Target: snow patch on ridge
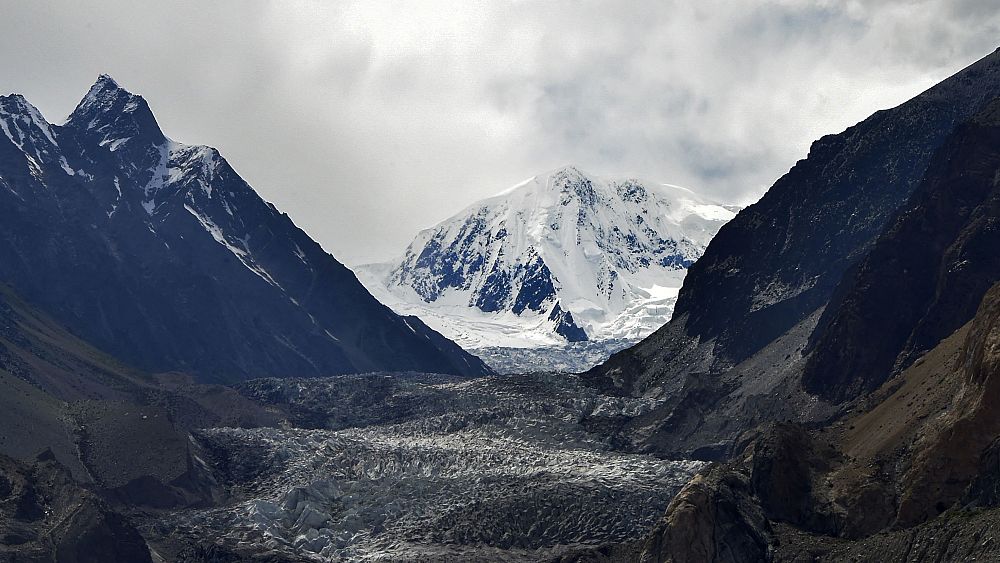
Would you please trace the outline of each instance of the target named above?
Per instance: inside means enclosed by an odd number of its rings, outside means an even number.
[[[236,240],[242,245],[242,248],[229,241],[222,229],[215,224],[211,219],[195,210],[191,205],[185,203],[183,208],[197,219],[202,226],[219,244],[223,246],[237,257],[246,267],[268,283],[280,289],[282,288],[271,276],[268,272],[254,262],[250,254],[246,238]]]

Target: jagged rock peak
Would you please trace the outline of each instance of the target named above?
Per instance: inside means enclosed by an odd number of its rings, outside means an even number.
[[[162,143],[165,139],[145,99],[121,87],[113,78],[106,74],[101,74],[66,121],[66,127],[80,129],[86,133],[97,132],[105,141],[124,140],[138,138],[157,144]]]
[[[14,93],[6,96],[0,96],[0,128],[17,145],[22,148],[27,137],[31,136],[32,130],[42,133],[51,144],[55,144],[54,135],[50,125],[37,108],[33,105],[21,94]]]
[[[550,189],[557,189],[561,197],[560,204],[564,206],[575,199],[588,206],[593,206],[598,200],[597,194],[591,181],[585,173],[573,166],[564,166],[551,173],[547,183]]]
[[[0,99],[0,240],[0,278],[66,324],[74,333],[134,366],[152,371],[180,370],[201,377],[230,381],[253,377],[405,370],[468,375],[491,373],[483,363],[420,322],[396,316],[370,296],[352,273],[247,184],[213,148],[181,144],[164,137],[144,98],[125,90],[107,74],[98,78],[63,126],[49,126],[19,95]],[[6,104],[17,115],[2,115]]]
[[[559,167],[551,171],[548,176],[555,178],[564,178],[568,180],[580,180],[588,178],[588,174],[576,166],[571,164],[567,164]]]
[[[83,116],[92,114],[96,112],[106,112],[114,108],[119,100],[129,101],[134,97],[138,97],[124,89],[112,78],[106,74],[101,74],[78,104],[67,121],[74,122]],[[134,111],[135,107],[130,107],[128,111]]]
[[[39,111],[31,105],[23,95],[19,93],[11,93],[0,97],[0,105],[7,113],[22,112],[26,113],[32,110],[36,112]]]

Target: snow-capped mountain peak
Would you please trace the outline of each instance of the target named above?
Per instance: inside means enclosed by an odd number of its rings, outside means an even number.
[[[105,146],[112,151],[116,151],[124,144],[142,149],[152,145],[162,145],[166,139],[145,99],[123,88],[110,76],[102,74],[67,119],[65,126],[82,132],[91,139],[95,138],[100,146]]]
[[[20,94],[13,94],[5,96],[0,96],[0,128],[7,137],[19,148],[23,150],[26,144],[30,144],[39,150],[52,147],[57,144],[51,127],[38,110]]]
[[[684,188],[629,178],[602,178],[587,173],[575,166],[565,166],[533,177],[497,195],[471,205],[453,217],[419,233],[401,258],[388,264],[361,267],[361,277],[378,297],[401,311],[421,316],[430,324],[469,347],[493,345],[527,346],[568,341],[641,338],[666,321],[687,267],[697,259],[721,225],[734,216],[734,208],[719,205]]]
[[[488,367],[415,319],[403,319],[376,301],[347,269],[252,188],[214,148],[182,144],[165,137],[144,99],[126,90],[107,75],[101,75],[63,125],[50,124],[21,95],[0,97],[0,234],[7,243],[0,248],[0,278],[25,297],[44,307],[81,337],[141,368],[157,371],[184,370],[207,378],[236,379],[269,374],[294,375],[402,369],[465,374],[488,373]]]
[[[94,118],[102,114],[119,113],[133,114],[140,108],[142,97],[131,93],[123,88],[112,78],[106,74],[101,74],[78,104],[67,120],[67,122],[78,122],[85,117]],[[121,111],[115,113],[116,109]]]

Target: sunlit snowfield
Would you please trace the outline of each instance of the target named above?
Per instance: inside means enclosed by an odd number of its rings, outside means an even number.
[[[399,560],[534,560],[572,548],[640,537],[662,515],[671,497],[699,466],[699,462],[674,462],[615,451],[611,440],[600,432],[619,417],[636,415],[656,405],[652,400],[597,396],[571,376],[545,375],[486,378],[467,381],[441,376],[415,375],[407,376],[348,376],[316,380],[268,380],[250,383],[250,393],[274,402],[289,402],[294,424],[329,429],[216,429],[200,434],[206,466],[236,492],[234,501],[223,508],[183,512],[172,517],[163,530],[189,537],[222,536],[228,548],[261,547],[301,559]]]

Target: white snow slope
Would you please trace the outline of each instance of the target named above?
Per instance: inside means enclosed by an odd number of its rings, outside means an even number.
[[[668,321],[688,266],[699,258],[721,226],[735,216],[736,207],[720,205],[682,187],[630,179],[597,178],[569,165],[532,178],[493,197],[480,201],[437,225],[420,233],[397,261],[358,267],[357,276],[377,298],[401,314],[419,316],[425,323],[466,348],[502,347],[525,348],[564,344],[568,341],[640,340]]]

